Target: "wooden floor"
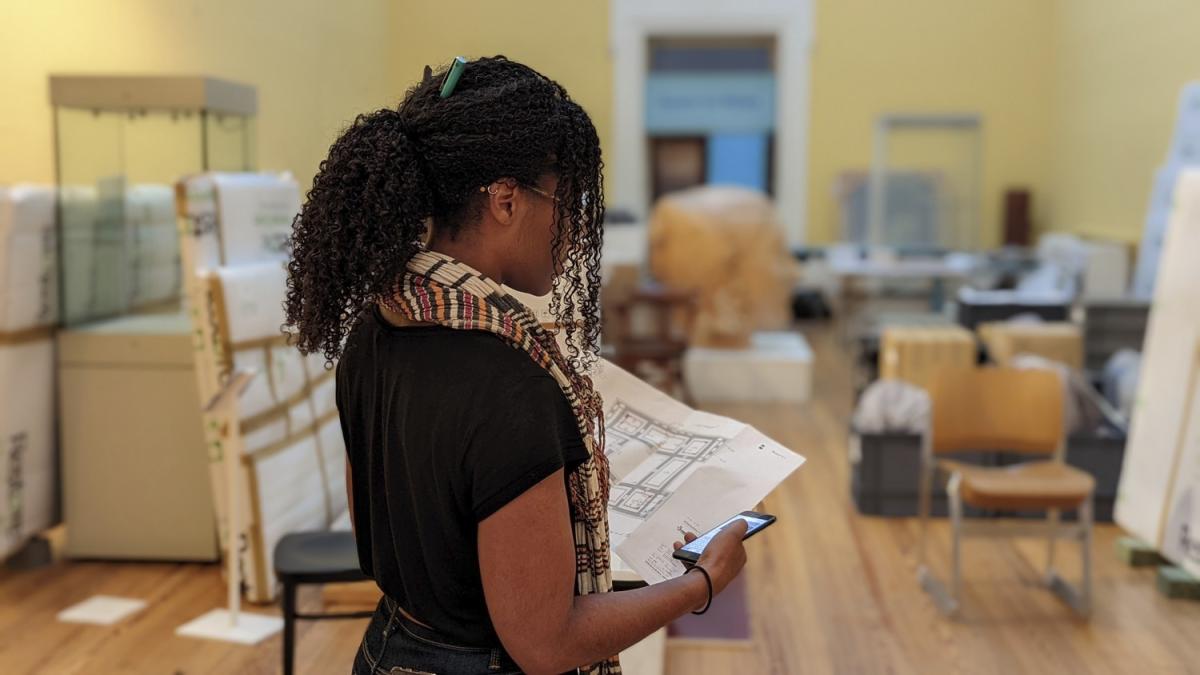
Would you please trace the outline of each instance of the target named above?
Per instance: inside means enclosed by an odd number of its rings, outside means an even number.
[[[1155,593],[1153,571],[1128,569],[1113,556],[1114,526],[1099,526],[1095,542],[1096,610],[1091,622],[1080,621],[1038,584],[1044,547],[1036,542],[971,541],[966,547],[965,606],[963,618],[955,623],[941,618],[916,584],[916,524],[911,520],[858,517],[849,499],[845,443],[851,381],[847,359],[826,329],[805,330],[817,354],[814,399],[798,410],[722,407],[716,411],[741,418],[807,456],[808,462],[766,500],[766,508],[780,517],[773,530],[748,542],[753,644],[724,646],[675,644],[668,647],[668,673],[692,675],[742,673],[1200,673],[1200,602],[1169,601]],[[269,673],[279,672],[279,636],[252,648],[174,637],[174,627],[223,602],[224,591],[217,567],[198,565],[71,563],[30,572],[0,572],[0,674],[144,673],[148,674]],[[346,673],[364,627],[364,621],[323,622],[300,626],[299,673]],[[146,598],[148,610],[112,629],[55,622],[58,610],[97,593]],[[940,522],[936,529],[938,563],[944,564],[948,530]],[[1073,574],[1078,557],[1062,557],[1062,570]],[[302,603],[315,608],[320,596],[309,593]]]

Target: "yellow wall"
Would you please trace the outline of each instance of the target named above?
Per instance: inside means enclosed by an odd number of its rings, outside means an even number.
[[[835,240],[838,215],[833,190],[838,174],[869,167],[873,121],[883,112],[979,112],[984,131],[982,244],[998,241],[1001,190],[1018,184],[1033,188],[1036,224],[1135,241],[1139,235],[1151,176],[1166,150],[1179,86],[1200,76],[1200,55],[1189,32],[1200,23],[1200,3],[1190,0],[1131,3],[1118,0],[815,0],[815,42],[812,61],[807,240],[817,243]],[[456,54],[475,56],[502,53],[527,63],[563,83],[592,116],[606,151],[612,148],[612,66],[608,51],[609,2],[530,0],[513,6],[486,0],[462,0],[449,19],[443,3],[390,0],[239,2],[232,0],[44,0],[34,3],[4,3],[0,23],[7,28],[0,44],[0,91],[6,92],[0,122],[0,182],[53,180],[51,121],[46,79],[50,72],[205,73],[253,84],[259,88],[258,157],[262,169],[292,169],[305,187],[338,131],[357,113],[396,103],[426,64],[443,64]]]
[[[608,53],[609,6],[607,0],[524,0],[518,3],[505,3],[492,0],[462,0],[454,3],[405,1],[394,3],[390,58],[394,65],[392,87],[399,96],[421,77],[423,67],[444,65],[458,54],[469,58],[501,54],[521,62],[558,81],[588,113],[597,128],[603,152],[612,148],[612,63]]]
[[[1046,104],[1052,88],[1052,3],[1048,0],[816,0],[811,99],[807,240],[814,244],[837,239],[838,213],[833,192],[837,176],[846,170],[866,170],[871,162],[873,122],[883,112],[926,113],[976,112],[982,116],[984,155],[982,178],[981,244],[994,244],[1000,239],[1000,194],[1007,186],[1030,186],[1034,191],[1035,221],[1040,221],[1049,180],[1050,113]]]
[[[815,0],[816,46],[813,56],[810,126],[808,238],[813,243],[833,240],[837,213],[831,189],[838,172],[869,167],[872,123],[881,112],[982,112],[987,158],[984,168],[983,242],[997,240],[1000,190],[1009,185],[1030,185],[1041,195],[1048,184],[1049,113],[1043,102],[1050,96],[1051,12],[1047,0],[916,0],[877,2],[870,0]],[[440,3],[410,2],[396,5],[391,60],[396,65],[394,89],[400,93],[419,77],[424,64],[443,64],[455,55],[479,56],[501,53],[526,63],[560,81],[592,116],[612,167],[612,64],[608,54],[609,5],[601,0],[566,2],[530,0],[517,6],[483,0],[459,2],[457,15],[471,19],[449,22]]]
[[[318,0],[291,0],[286,3],[243,2],[236,0],[39,0],[35,2],[5,2],[0,10],[0,64],[0,91],[5,92],[0,117],[0,183],[20,181],[52,182],[54,177],[52,128],[47,79],[48,73],[133,73],[207,74],[256,85],[259,93],[258,158],[261,169],[291,169],[306,188],[338,130],[359,112],[391,104],[397,95],[388,62],[388,45],[397,37],[390,26],[391,0],[344,0],[335,4]]]
[[[1159,0],[1135,2],[1124,0],[1057,0],[1054,25],[1056,45],[1053,132],[1051,214],[1056,228],[1132,242],[1140,240],[1154,169],[1163,164],[1173,128],[1179,91],[1186,82],[1200,79],[1200,49],[1199,45],[1200,3],[1195,0]]]

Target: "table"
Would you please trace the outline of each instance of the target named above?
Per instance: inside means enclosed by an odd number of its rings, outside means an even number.
[[[831,273],[838,277],[840,298],[839,309],[843,315],[843,330],[848,331],[851,303],[851,286],[854,281],[862,279],[893,280],[930,280],[933,286],[929,305],[934,312],[941,312],[945,299],[944,281],[949,280],[967,280],[976,267],[950,264],[942,259],[896,259],[882,260],[860,259],[851,260],[836,259],[829,262]]]

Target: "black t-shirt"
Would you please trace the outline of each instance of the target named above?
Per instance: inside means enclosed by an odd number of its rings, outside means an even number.
[[[429,326],[395,327],[374,309],[363,314],[349,336],[337,369],[337,403],[350,463],[356,536],[361,567],[401,608],[463,646],[499,646],[486,606],[478,563],[477,524],[561,467],[570,472],[588,457],[567,399],[551,376],[531,358],[490,333]]]

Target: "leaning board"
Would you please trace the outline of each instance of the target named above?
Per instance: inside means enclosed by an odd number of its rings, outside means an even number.
[[[226,447],[242,447],[235,489],[240,491],[239,565],[250,602],[269,602],[276,597],[272,555],[276,542],[289,531],[326,529],[346,512],[344,477],[345,455],[333,393],[333,375],[320,357],[302,357],[281,334],[286,275],[278,234],[288,204],[298,204],[285,195],[288,182],[246,176],[206,175],[183,181],[177,191],[189,312],[194,328],[197,379],[202,401],[211,400],[234,371],[247,370],[257,373],[239,399],[237,414],[223,418],[217,413],[206,414],[204,421],[222,545],[228,540],[227,489],[222,463]],[[240,435],[240,443],[229,443],[231,433]],[[242,236],[228,236],[243,227]]]
[[[1195,556],[1196,548],[1184,544],[1183,528],[1195,533],[1200,525],[1196,505],[1200,488],[1200,446],[1197,439],[1197,402],[1200,398],[1200,317],[1193,308],[1200,293],[1200,267],[1195,264],[1200,245],[1200,171],[1183,172],[1176,187],[1171,216],[1159,268],[1144,346],[1142,372],[1138,387],[1116,505],[1116,520],[1121,526],[1150,543],[1174,561],[1200,574],[1200,557]]]

